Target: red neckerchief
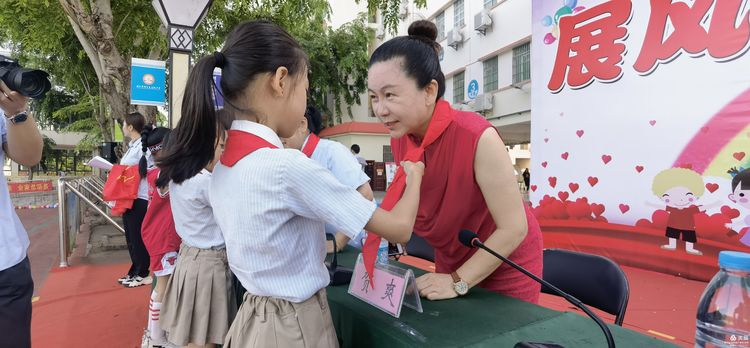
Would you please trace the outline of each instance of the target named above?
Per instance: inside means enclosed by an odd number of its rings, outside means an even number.
[[[270,143],[264,139],[254,134],[238,130],[229,130],[225,145],[225,148],[220,160],[223,165],[230,167],[234,166],[239,161],[246,156],[261,148],[269,148],[276,149],[278,147]]]
[[[421,161],[423,157],[425,149],[439,138],[444,132],[453,120],[453,111],[447,101],[441,99],[437,103],[431,119],[426,133],[420,144],[416,144],[413,137],[407,137],[407,151],[403,160],[414,162]],[[389,211],[395,206],[402,196],[406,187],[406,175],[402,167],[399,166],[392,182],[386,193],[380,208]],[[367,238],[363,247],[363,257],[366,270],[370,279],[370,283],[374,289],[373,275],[373,271],[381,238],[378,234],[368,233]]]
[[[316,135],[312,133],[309,136],[305,145],[302,149],[301,151],[310,159],[317,146],[320,140],[320,138]]]

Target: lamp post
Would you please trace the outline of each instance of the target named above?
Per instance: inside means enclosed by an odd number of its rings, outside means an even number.
[[[152,0],[152,5],[163,23],[168,30],[169,52],[169,103],[168,122],[170,128],[174,128],[181,117],[182,100],[190,68],[190,57],[193,47],[194,30],[205,16],[213,1],[214,0]]]

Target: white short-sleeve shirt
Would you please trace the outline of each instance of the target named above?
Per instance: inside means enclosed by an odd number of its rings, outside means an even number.
[[[4,270],[16,265],[26,257],[29,244],[29,240],[28,235],[18,217],[12,204],[6,180],[4,175],[0,173],[0,271]],[[0,110],[0,132],[2,139],[2,145],[7,143],[6,133],[7,120],[3,112]],[[5,163],[5,154],[0,146],[0,164]]]
[[[344,185],[356,189],[371,180],[364,172],[361,165],[349,149],[340,143],[326,139],[321,138],[310,158],[317,162],[327,169]],[[309,141],[309,135],[302,147]]]
[[[216,222],[213,209],[210,202],[209,193],[212,174],[204,168],[200,173],[191,178],[184,181],[180,184],[170,182],[169,187],[171,207],[176,231],[184,243],[190,246],[203,249],[218,248],[224,248],[225,243],[219,226]]]
[[[276,297],[293,302],[302,302],[329,284],[329,275],[324,263],[326,254],[324,232],[325,222],[331,223],[351,237],[363,229],[376,209],[375,204],[361,196],[357,191],[340,183],[329,171],[297,150],[283,149],[281,141],[274,131],[267,127],[250,121],[234,121],[231,128],[256,135],[275,145],[278,149],[263,148],[259,149],[240,160],[231,168],[218,163],[214,171],[211,186],[211,201],[217,221],[224,235],[230,268],[249,292],[255,295]]]
[[[120,161],[120,164],[130,166],[134,165],[138,166],[143,155],[141,138],[134,140],[130,141],[128,149]],[[148,200],[148,184],[145,177],[140,180],[137,198],[140,199]],[[147,163],[147,168],[151,168],[155,165],[149,149],[146,153]]]
[[[325,139],[321,139],[312,154],[311,158],[330,171],[339,182],[351,188],[356,189],[370,181],[370,179],[364,172],[360,163],[350,150],[340,143]],[[362,239],[364,236],[364,231],[360,231],[355,237],[350,240],[349,244],[358,248],[362,247]],[[326,233],[333,234],[337,233],[337,227],[326,223],[325,229]],[[303,144],[302,149],[309,139],[309,135]]]

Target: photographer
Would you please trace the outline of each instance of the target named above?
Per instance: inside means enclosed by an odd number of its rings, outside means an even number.
[[[0,343],[0,348],[30,347],[31,303],[34,287],[27,252],[29,238],[15,211],[11,201],[5,177],[0,175],[0,331],[4,336]],[[4,163],[5,154],[15,162],[28,167],[35,165],[41,160],[43,142],[35,121],[28,111],[28,98],[13,90],[0,80],[0,133],[2,137],[2,152],[0,152],[0,163]]]

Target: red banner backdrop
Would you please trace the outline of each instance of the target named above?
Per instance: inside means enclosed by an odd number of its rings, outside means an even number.
[[[47,180],[47,181],[16,182],[8,183],[9,193],[23,193],[44,192],[53,191],[54,187],[51,181]]]

